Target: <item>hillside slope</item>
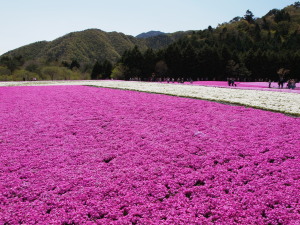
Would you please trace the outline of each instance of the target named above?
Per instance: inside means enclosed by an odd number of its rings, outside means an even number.
[[[235,17],[230,21],[219,25],[215,28],[209,27],[203,30],[186,33],[178,40],[169,44],[167,48],[149,55],[145,54],[138,58],[135,49],[123,56],[122,61],[127,69],[126,74],[126,78],[135,77],[139,74],[139,78],[143,80],[149,80],[151,76],[150,71],[155,71],[158,77],[170,77],[190,79],[208,79],[225,80],[229,77],[233,77],[241,80],[249,81],[268,80],[277,80],[280,74],[285,80],[292,79],[300,79],[300,3],[294,4],[281,9],[272,9],[266,15],[261,18],[256,18],[249,9],[243,17]],[[150,38],[153,40],[159,36]],[[136,61],[140,63],[131,63]],[[152,44],[156,43],[152,40]],[[150,68],[146,72],[146,68]]]
[[[126,35],[122,33],[112,32],[108,33],[97,29],[88,29],[88,30],[77,32],[73,32],[49,42],[39,42],[24,46],[4,54],[4,56],[16,56],[21,55],[25,60],[34,59],[52,61],[69,61],[75,59],[82,62],[89,62],[97,60],[102,60],[106,59],[110,61],[115,62],[126,49],[131,49],[136,45],[142,49],[146,49],[146,45],[141,41],[131,36]]]
[[[93,63],[97,60],[99,61],[108,60],[115,63],[121,56],[125,50],[131,49],[137,45],[142,52],[148,48],[158,49],[165,47],[184,35],[184,32],[177,33],[146,38],[138,38],[118,32],[107,32],[97,29],[90,29],[82,31],[70,33],[49,42],[43,41],[27,45],[5,53],[3,56],[22,56],[25,61],[29,60],[50,61],[65,61],[69,62],[75,59],[81,62]]]

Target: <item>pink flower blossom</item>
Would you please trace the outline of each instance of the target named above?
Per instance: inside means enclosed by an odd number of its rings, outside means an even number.
[[[50,86],[46,87],[0,87],[0,224],[197,224],[288,224],[292,225],[300,223],[300,162],[299,155],[300,137],[299,133],[300,119],[276,113],[238,106],[232,106],[206,101],[139,92],[80,86]]]

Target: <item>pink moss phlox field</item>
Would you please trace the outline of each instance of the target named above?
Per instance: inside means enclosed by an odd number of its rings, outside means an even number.
[[[228,82],[226,81],[196,81],[192,83],[194,84],[192,85],[210,86],[215,87],[222,87],[238,89],[247,89],[254,90],[269,91],[284,92],[295,93],[299,93],[300,95],[300,83],[296,83],[296,88],[294,89],[289,89],[286,87],[287,83],[286,82],[283,89],[279,89],[278,87],[278,83],[276,82],[272,82],[271,84],[271,88],[269,88],[269,83],[267,82],[239,82],[237,81],[235,82],[236,86],[228,86]],[[185,84],[190,84],[189,82],[185,82]]]
[[[299,157],[300,139],[300,118],[289,117],[282,114],[199,100],[129,91],[80,86],[50,86],[46,87],[0,87],[0,224],[177,224],[280,224],[291,225],[300,224],[300,161]]]

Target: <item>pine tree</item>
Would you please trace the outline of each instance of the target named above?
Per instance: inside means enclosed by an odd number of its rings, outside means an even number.
[[[96,62],[94,65],[91,75],[91,79],[93,80],[100,79],[100,75],[103,71],[102,65],[97,61]]]
[[[252,23],[250,24],[254,23],[254,17],[253,13],[249,10],[247,10],[245,16],[244,14],[244,19],[250,23]]]
[[[102,65],[102,79],[109,79],[112,72],[112,69],[113,67],[110,61],[106,60],[105,60]]]

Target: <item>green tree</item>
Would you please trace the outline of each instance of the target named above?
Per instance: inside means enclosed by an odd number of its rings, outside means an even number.
[[[121,80],[125,79],[125,75],[126,75],[128,69],[124,64],[120,63],[118,63],[113,70],[111,76],[111,78],[117,80]]]
[[[39,73],[40,73],[40,66],[38,62],[30,60],[31,61],[27,61],[24,65],[25,69],[30,72]]]
[[[61,76],[61,68],[56,66],[45,66],[47,67],[43,67],[41,73],[42,71],[42,79],[45,80],[49,80],[49,79],[53,80],[57,80],[62,79]]]
[[[226,73],[228,77],[236,77],[238,76],[238,72],[239,64],[237,63],[233,60],[228,60],[226,67]]]
[[[157,59],[156,55],[153,50],[153,49],[149,48],[151,49],[147,49],[145,53],[143,54],[143,58],[142,71],[141,76],[142,80],[149,80],[149,79],[151,75],[154,71],[155,65],[157,61]]]
[[[182,62],[181,46],[178,44],[175,44],[171,45],[164,51],[163,56],[164,60],[168,66],[169,74],[172,77],[176,78],[180,76],[182,76],[184,69],[184,65]]]
[[[186,80],[188,78],[197,79],[199,68],[200,70],[197,54],[195,50],[191,44],[189,44],[182,52],[182,63],[183,63],[185,68],[183,72],[183,76]]]
[[[19,61],[23,58],[19,57],[11,57],[5,56],[0,59],[0,65],[3,65],[7,67],[10,71],[12,73],[23,63]]]
[[[103,70],[102,66],[97,60],[92,70],[91,77],[92,80],[95,80],[100,78],[100,74],[104,71]]]
[[[8,81],[13,80],[13,78],[11,74],[11,71],[7,68],[3,66],[0,66],[0,80],[3,81]]]
[[[162,78],[167,74],[168,68],[167,63],[166,65],[165,61],[161,60],[162,61],[157,62],[155,66],[155,71],[158,76]]]
[[[277,11],[276,11],[274,19],[275,22],[278,23],[282,21],[286,21],[290,22],[291,19],[289,13],[284,10],[279,10]]]
[[[11,72],[7,67],[1,66],[0,67],[0,75],[10,75],[11,73]]]
[[[106,60],[104,60],[104,61],[101,65],[101,63],[97,61],[94,66],[91,75],[91,79],[106,79],[110,78],[110,76],[112,71],[112,67],[113,67],[110,61]]]
[[[244,63],[238,63],[233,60],[229,60],[226,67],[226,71],[228,76],[231,77],[240,78],[238,79],[244,80],[248,79],[248,78],[251,74],[251,73],[246,67]]]
[[[125,77],[126,81],[127,80],[131,77],[140,77],[142,73],[143,63],[143,57],[141,52],[138,47],[139,46],[135,46],[132,50],[129,50],[125,51],[121,58],[120,62],[124,64],[128,69],[126,72]]]
[[[244,14],[244,19],[250,23],[251,24],[253,24],[255,22],[253,13],[249,10],[247,10],[245,16]]]
[[[29,81],[33,80],[33,78],[39,79],[39,78],[38,74],[22,69],[14,71],[13,75],[13,79],[16,81]]]
[[[112,72],[112,69],[113,67],[111,62],[107,60],[104,60],[104,61],[102,65],[102,77],[100,78],[105,79],[109,79]]]

